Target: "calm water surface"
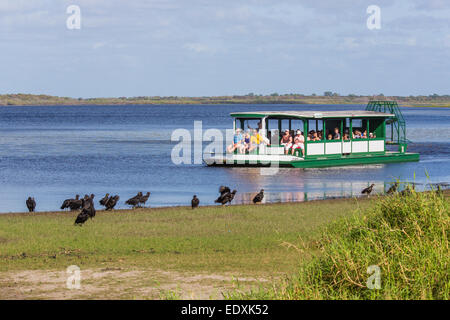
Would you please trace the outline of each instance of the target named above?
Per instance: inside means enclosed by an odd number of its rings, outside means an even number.
[[[213,204],[219,185],[227,185],[238,190],[237,203],[248,202],[253,194],[261,188],[265,188],[267,201],[299,201],[331,196],[347,196],[360,193],[361,189],[372,182],[380,192],[391,179],[414,180],[421,183],[450,181],[450,108],[401,108],[407,123],[408,137],[412,142],[407,150],[421,153],[421,162],[319,169],[281,169],[276,176],[261,176],[259,168],[211,168],[204,165],[174,165],[171,161],[171,151],[176,143],[170,141],[172,131],[179,128],[193,129],[194,121],[199,120],[203,122],[203,129],[216,128],[223,130],[233,127],[229,112],[259,110],[336,110],[365,109],[362,105],[345,106],[293,105],[224,105],[216,106],[181,105],[173,106],[78,106],[0,107],[0,212],[14,212],[27,210],[24,201],[28,196],[35,196],[38,211],[57,210],[63,200],[78,194],[94,193],[99,200],[106,192],[122,196],[118,208],[125,208],[124,201],[139,191],[151,191],[150,206],[187,205],[195,192],[203,204]]]

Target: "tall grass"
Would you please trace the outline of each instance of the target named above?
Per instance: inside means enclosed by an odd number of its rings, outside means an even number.
[[[448,234],[450,225],[448,203],[438,192],[418,193],[413,191],[409,194],[403,195],[398,194],[380,199],[375,206],[364,215],[358,215],[334,223],[327,229],[319,243],[321,253],[302,267],[297,275],[284,281],[271,289],[262,289],[247,293],[233,293],[229,298],[304,299],[449,299],[450,295]],[[380,289],[368,289],[368,281],[371,276],[368,272],[368,266],[379,266],[381,283]]]

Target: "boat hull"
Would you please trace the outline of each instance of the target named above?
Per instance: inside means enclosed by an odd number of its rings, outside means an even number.
[[[353,154],[347,156],[321,157],[306,159],[291,156],[263,155],[210,155],[204,157],[205,163],[209,166],[249,167],[268,167],[272,166],[300,168],[317,168],[341,166],[356,165],[382,164],[387,163],[410,162],[415,162],[419,161],[420,157],[418,153],[387,152],[383,154],[371,154],[357,155]]]

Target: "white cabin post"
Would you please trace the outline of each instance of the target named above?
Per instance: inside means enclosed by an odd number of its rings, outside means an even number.
[[[261,128],[260,133],[262,137],[262,139],[260,147],[260,154],[266,154],[266,145],[264,144],[264,140],[267,139],[266,122],[266,117],[262,117],[260,121],[261,121]],[[262,131],[262,135],[261,133]]]

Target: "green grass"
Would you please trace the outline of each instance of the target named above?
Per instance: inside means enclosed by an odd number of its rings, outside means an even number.
[[[60,272],[73,263],[78,266],[89,276],[82,283],[97,289],[80,292],[78,298],[96,298],[99,290],[104,290],[101,297],[178,299],[192,296],[205,298],[225,292],[225,298],[237,299],[450,299],[448,234],[450,230],[448,199],[432,193],[413,193],[409,196],[375,197],[368,199],[345,199],[283,204],[218,207],[202,207],[195,211],[185,207],[156,209],[119,210],[114,212],[100,212],[82,227],[73,226],[76,213],[54,212],[0,215],[0,270],[6,277],[0,276],[0,285],[7,298],[22,297],[52,298],[49,278],[15,280],[9,277],[16,275],[20,277],[22,270],[51,271]],[[381,269],[381,290],[369,290],[366,283],[370,275],[366,270],[373,264]],[[97,272],[103,274],[112,271],[114,275],[102,279],[88,275]],[[60,298],[66,297],[64,289],[59,287]],[[46,281],[42,286],[35,282]],[[126,272],[135,272],[126,277]]]
[[[443,299],[448,300],[450,296],[449,253],[448,240],[450,225],[448,201],[435,193],[413,193],[408,196],[396,196],[382,198],[365,214],[343,219],[330,225],[323,234],[319,244],[321,251],[313,259],[303,265],[297,275],[279,283],[271,288],[262,288],[248,292],[235,291],[230,294],[228,298],[265,299]],[[367,269],[371,264],[380,267],[381,289],[368,289],[367,281],[370,276]]]
[[[73,225],[76,213],[61,212],[26,214],[12,214],[0,215],[0,271],[64,268],[74,263],[82,268],[104,266],[128,267],[132,266],[186,271],[227,272],[237,272],[267,275],[293,273],[310,254],[299,256],[297,251],[286,247],[284,243],[300,245],[300,241],[313,241],[320,233],[320,228],[337,218],[351,214],[357,206],[367,207],[372,205],[371,201],[351,200],[332,200],[303,203],[250,206],[204,207],[194,210],[187,208],[143,209],[108,212],[99,211],[94,219],[79,228]]]

